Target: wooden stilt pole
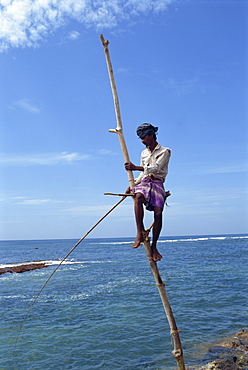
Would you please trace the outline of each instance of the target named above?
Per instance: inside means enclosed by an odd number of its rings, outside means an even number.
[[[168,300],[165,288],[165,285],[162,280],[158,270],[157,263],[152,259],[151,254],[150,240],[148,236],[144,242],[144,245],[153,275],[163,304],[170,327],[174,343],[174,347],[173,354],[177,362],[178,370],[185,370],[184,360],[183,357],[183,353],[180,340],[179,331],[177,328],[173,313]],[[123,132],[120,110],[118,97],[117,92],[112,65],[108,48],[109,41],[104,39],[103,35],[99,35],[103,45],[107,64],[112,91],[115,109],[117,124],[117,128],[109,130],[111,132],[117,133],[119,139],[125,163],[130,161],[127,148],[124,137]],[[135,184],[133,175],[132,171],[127,171],[130,188],[133,188]]]
[[[113,97],[115,109],[117,125],[116,129],[110,129],[109,132],[117,133],[118,135],[119,140],[124,159],[124,162],[130,162],[130,160],[128,152],[123,133],[122,123],[119,104],[118,96],[113,72],[112,65],[108,48],[109,41],[104,39],[103,35],[100,35],[101,40],[103,45],[109,74],[110,82],[112,90]],[[132,171],[127,171],[130,188],[133,188],[135,184],[133,175]]]

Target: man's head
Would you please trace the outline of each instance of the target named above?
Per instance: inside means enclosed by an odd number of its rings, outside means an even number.
[[[152,133],[155,140],[156,138],[156,132],[158,131],[158,127],[154,127],[154,126],[148,123],[144,123],[137,128],[136,132],[140,139],[144,138],[147,135],[151,135]]]
[[[143,144],[147,147],[148,147],[152,150],[153,150],[157,143],[156,138],[156,133],[158,130],[158,128],[148,123],[144,123],[138,127],[136,131]]]

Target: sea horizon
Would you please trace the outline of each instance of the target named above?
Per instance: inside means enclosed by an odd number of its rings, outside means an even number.
[[[233,237],[237,236],[244,237],[248,237],[248,232],[243,232],[245,233],[228,233],[206,234],[195,234],[173,235],[160,235],[159,240],[166,238],[170,239],[179,238],[186,239],[184,238],[195,237]],[[59,238],[53,237],[51,238],[36,238],[12,239],[6,238],[8,239],[0,239],[0,242],[9,241],[24,241],[53,240],[74,240],[78,241],[83,237],[75,237]],[[87,237],[83,240],[88,239],[119,239],[135,239],[135,237],[133,236],[112,236],[108,237],[105,236],[101,237]],[[151,238],[151,234],[150,232],[150,236]]]

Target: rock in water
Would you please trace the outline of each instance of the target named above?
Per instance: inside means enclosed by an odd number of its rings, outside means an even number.
[[[219,343],[219,344],[211,348],[205,358],[212,358],[213,360],[204,365],[200,366],[187,367],[188,370],[248,370],[248,330],[242,329],[236,334],[229,338],[227,338]]]
[[[13,266],[11,265],[7,267],[0,268],[0,275],[4,274],[5,273],[20,273],[33,270],[40,269],[50,266],[51,264],[44,262],[37,262],[39,263],[33,262],[34,263],[30,262],[32,263],[27,263],[19,264],[15,266],[13,264]]]

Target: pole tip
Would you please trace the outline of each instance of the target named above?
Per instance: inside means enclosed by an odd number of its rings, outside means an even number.
[[[102,42],[103,46],[107,47],[109,43],[109,41],[104,39],[104,38],[103,34],[100,34],[100,38]]]

